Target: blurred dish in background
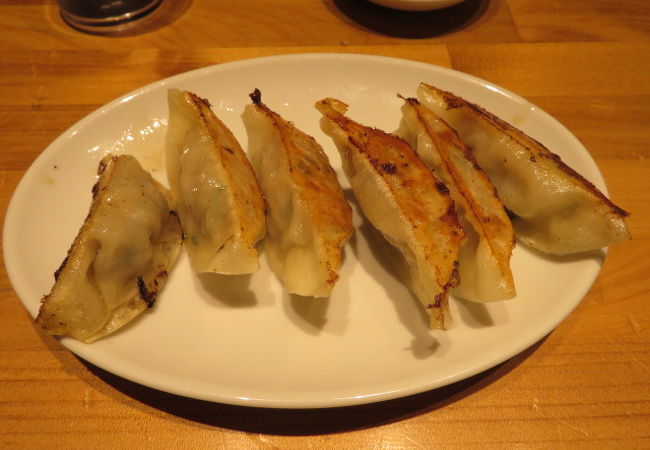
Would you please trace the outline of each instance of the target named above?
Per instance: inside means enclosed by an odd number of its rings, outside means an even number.
[[[441,9],[460,3],[465,0],[368,0],[371,2],[388,8],[411,11],[423,11]]]
[[[132,29],[140,24],[145,17],[147,18],[163,4],[164,0],[100,0],[96,1],[80,0],[56,0],[62,19],[70,26],[80,31],[92,34],[112,34]]]

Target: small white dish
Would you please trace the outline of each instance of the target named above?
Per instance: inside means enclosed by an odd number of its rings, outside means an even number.
[[[409,11],[423,11],[443,9],[460,3],[466,0],[367,0],[378,5],[393,9]]]
[[[183,254],[153,309],[113,335],[88,345],[65,337],[59,342],[82,358],[116,375],[166,392],[209,401],[261,407],[300,408],[346,406],[396,398],[437,388],[463,379],[497,365],[540,340],[575,308],[600,272],[604,251],[586,257],[546,258],[519,244],[511,259],[518,293],[516,300],[482,305],[451,300],[455,323],[447,332],[430,331],[416,300],[375,253],[376,249],[355,209],[355,235],[346,248],[340,279],[330,299],[304,299],[287,296],[262,257],[263,269],[249,277],[195,276]],[[207,99],[246,149],[246,136],[240,115],[253,88],[260,88],[264,102],[318,140],[326,150],[344,188],[348,188],[334,145],[319,129],[319,115],[313,106],[318,99],[332,95],[350,104],[350,117],[370,125],[393,131],[399,123],[401,101],[396,95],[413,96],[419,82],[425,81],[458,94],[498,114],[560,154],[564,160],[605,192],[605,186],[594,160],[574,136],[555,119],[518,96],[488,82],[463,73],[423,63],[383,57],[347,54],[300,54],[245,60],[208,67],[155,82],[116,99],[78,122],[49,145],[26,172],[11,200],[4,227],[4,258],[10,281],[30,314],[36,316],[42,296],[50,291],[54,272],[63,259],[89,208],[97,163],[106,153],[132,153],[161,183],[166,183],[163,149],[167,115],[166,92],[169,88],[188,89]]]

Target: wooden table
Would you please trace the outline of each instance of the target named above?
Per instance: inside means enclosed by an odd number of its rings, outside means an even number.
[[[611,247],[600,276],[578,308],[547,337],[533,347],[488,372],[438,390],[383,403],[332,410],[270,410],[222,405],[186,399],[142,387],[83,363],[35,326],[14,292],[4,271],[0,272],[0,447],[7,448],[369,448],[562,447],[615,448],[650,448],[650,204],[650,1],[583,0],[579,1],[472,0],[443,11],[418,13],[391,11],[360,0],[251,0],[238,2],[213,0],[175,1],[140,34],[115,37],[90,36],[73,30],[63,23],[52,0],[6,0],[0,3],[0,209],[3,219],[10,197],[25,170],[46,146],[67,127],[106,102],[147,83],[192,69],[242,58],[304,52],[347,52],[394,56],[450,67],[488,80],[516,92],[555,116],[585,144],[599,165],[614,201],[632,213],[628,223],[634,240]]]

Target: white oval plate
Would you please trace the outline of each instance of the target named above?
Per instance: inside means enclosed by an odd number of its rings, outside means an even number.
[[[512,265],[519,297],[511,301],[482,305],[451,300],[455,324],[446,332],[429,330],[416,300],[393,275],[386,262],[375,257],[377,250],[355,208],[355,235],[346,248],[340,280],[329,300],[296,299],[286,294],[262,258],[263,270],[249,277],[199,277],[193,274],[183,253],[155,307],[112,336],[87,345],[65,337],[59,342],[82,358],[116,375],[163,391],[216,402],[265,407],[298,408],[345,406],[395,398],[440,387],[479,373],[515,355],[548,334],[579,303],[600,271],[604,252],[581,258],[545,258],[520,245],[514,251]],[[369,125],[393,131],[399,123],[401,102],[396,94],[413,95],[419,81],[429,82],[480,104],[519,127],[560,154],[564,160],[604,191],[604,182],[591,156],[572,134],[550,116],[511,92],[469,75],[427,64],[375,56],[328,54],[303,54],[245,60],[204,68],[165,79],[131,92],[94,112],[63,133],[37,159],[23,177],[11,201],[4,228],[4,254],[7,271],[15,289],[30,314],[36,316],[41,297],[50,291],[54,272],[63,259],[88,210],[98,161],[108,152],[134,154],[159,181],[166,183],[162,151],[167,118],[166,92],[169,87],[189,89],[206,98],[246,148],[247,139],[240,115],[253,88],[261,89],[264,102],[318,140],[325,149],[345,189],[349,186],[341,172],[340,159],[330,139],[320,131],[314,103],[325,96],[334,96],[351,105],[350,116]]]
[[[369,0],[370,2],[389,8],[408,11],[424,11],[441,9],[449,7],[460,3],[465,0]]]

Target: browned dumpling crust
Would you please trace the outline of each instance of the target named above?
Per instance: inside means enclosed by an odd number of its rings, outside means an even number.
[[[590,182],[563,162],[557,154],[553,153],[542,144],[481,107],[451,93],[421,82],[418,91],[419,100],[450,124],[469,147],[478,163],[496,187],[500,197],[506,207],[514,216],[512,220],[516,235],[520,241],[545,253],[564,255],[598,249],[631,238],[625,222],[628,213],[613,203]]]
[[[460,285],[452,291],[454,295],[473,301],[486,302],[513,298],[516,294],[510,263],[514,242],[513,227],[495,188],[476,162],[469,149],[460,139],[455,131],[442,119],[414,98],[407,98],[402,109],[403,115],[398,134],[410,144],[429,168],[449,187],[452,198],[455,202],[461,224],[468,238],[461,248],[460,257]]]
[[[271,268],[282,281],[288,292],[304,296],[324,297],[328,296],[339,278],[338,272],[342,261],[342,250],[353,231],[351,209],[326,154],[314,138],[308,135],[262,103],[260,90],[255,90],[251,97],[253,102],[246,107],[242,117],[246,126],[249,142],[248,152],[267,201],[267,223],[268,235],[264,242],[265,251]]]
[[[321,125],[324,131],[333,138],[340,153],[344,170],[363,213],[372,225],[380,231],[387,241],[399,250],[406,264],[407,270],[403,275],[406,283],[431,316],[431,327],[444,329],[449,325],[448,291],[458,284],[458,260],[459,250],[465,236],[457,217],[453,202],[445,184],[437,179],[405,141],[398,137],[373,128],[362,125],[346,117],[347,105],[335,99],[328,98],[318,102],[316,106],[323,115]]]
[[[36,320],[50,335],[69,336],[88,343],[112,333],[154,305],[157,297],[180,250],[182,242],[182,233],[177,214],[171,209],[168,191],[145,172],[135,158],[129,155],[104,157],[99,166],[99,178],[93,189],[93,198],[89,213],[60,268],[55,272],[55,283],[50,294],[44,297]]]
[[[193,270],[198,273],[209,272],[224,274],[246,274],[256,272],[260,267],[256,244],[265,236],[265,204],[257,179],[244,151],[231,131],[214,113],[208,101],[191,92],[172,89],[168,92],[169,120],[166,144],[167,175],[186,238],[185,245]]]

